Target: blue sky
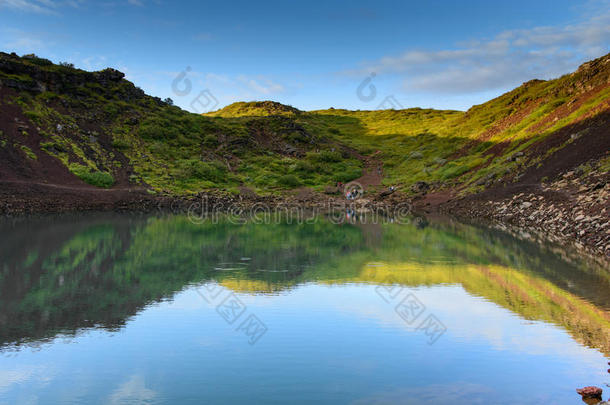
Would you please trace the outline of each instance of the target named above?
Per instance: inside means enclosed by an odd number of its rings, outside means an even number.
[[[457,1],[321,1],[299,2],[286,0],[261,2],[243,1],[94,0],[0,0],[0,49],[6,52],[34,53],[57,62],[68,61],[83,69],[92,70],[113,67],[125,72],[130,80],[150,94],[174,99],[175,103],[188,110],[202,112],[218,102],[217,108],[239,100],[274,100],[307,110],[325,108],[374,109],[392,106],[464,109],[488,100],[533,78],[552,78],[573,70],[582,62],[610,52],[610,0],[569,1],[565,0]],[[183,79],[171,85],[181,72],[187,72]],[[191,102],[206,90],[200,104]],[[184,91],[190,82],[190,92]]]

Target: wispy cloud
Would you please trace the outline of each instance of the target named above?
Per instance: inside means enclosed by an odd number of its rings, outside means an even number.
[[[82,59],[82,63],[83,67],[87,70],[100,70],[106,67],[107,59],[104,55],[91,55]]]
[[[113,404],[138,403],[152,403],[157,398],[158,394],[157,392],[147,387],[145,379],[142,375],[133,375],[113,392],[110,397],[108,403]]]
[[[38,53],[47,49],[49,45],[53,45],[53,39],[47,35],[46,37],[40,33],[28,32],[20,29],[6,27],[0,32],[6,41],[0,41],[0,45],[3,49],[20,53]]]
[[[65,0],[61,1],[55,0],[0,0],[0,8],[7,8],[24,12],[44,14],[58,14],[58,9],[64,6],[74,7],[78,7],[82,4],[83,0]]]
[[[52,14],[56,12],[56,5],[53,1],[49,0],[0,0],[0,7],[4,7],[22,11],[27,12],[39,13],[48,14]]]
[[[225,94],[230,98],[240,97],[243,99],[255,99],[268,98],[272,96],[276,96],[288,92],[286,86],[266,76],[260,75],[252,76],[243,74],[233,75],[210,73],[203,73],[195,71],[190,71],[188,76],[193,79],[193,85],[197,88],[208,88],[219,93]],[[176,74],[170,74],[175,77]]]
[[[8,41],[10,42],[5,43],[4,47],[8,49],[19,49],[25,52],[32,52],[39,51],[44,48],[44,43],[41,39],[30,37],[24,36],[12,41]]]
[[[200,33],[193,36],[193,40],[200,42],[205,42],[210,41],[213,39],[213,35],[209,33]]]
[[[263,95],[267,95],[281,93],[285,91],[284,86],[269,79],[260,77],[255,79],[256,78],[251,78],[244,75],[240,75],[236,78],[239,82],[246,86],[246,88],[255,93]]]
[[[127,0],[129,2],[127,3],[134,6],[143,7],[144,5],[144,3],[140,0]]]
[[[263,75],[229,74],[189,70],[184,79],[191,83],[191,91],[185,95],[178,95],[174,93],[166,93],[178,105],[190,111],[190,104],[197,95],[204,90],[208,90],[217,98],[222,106],[237,101],[246,101],[276,99],[290,95],[294,92],[294,88],[283,83],[276,78]],[[144,88],[152,94],[161,95],[165,98],[165,93],[171,86],[172,81],[182,73],[165,71],[146,75],[128,75],[128,78],[142,84]],[[165,88],[158,85],[164,81],[168,84]],[[180,87],[186,84],[181,82]]]
[[[403,86],[406,91],[423,91],[439,93],[463,93],[484,91],[510,87],[533,78],[549,78],[558,76],[571,70],[584,61],[604,54],[610,51],[610,11],[605,7],[598,14],[576,24],[565,26],[544,26],[526,29],[504,31],[492,38],[459,44],[454,49],[428,50],[411,50],[396,56],[388,56],[366,64],[358,70],[359,74],[368,74],[372,72],[394,74],[404,78]]]

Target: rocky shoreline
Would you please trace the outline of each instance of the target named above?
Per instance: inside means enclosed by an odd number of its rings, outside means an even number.
[[[575,170],[567,172],[551,183],[523,187],[512,195],[504,193],[471,196],[450,202],[441,207],[441,211],[462,217],[489,221],[505,229],[517,229],[520,235],[529,239],[542,239],[556,243],[573,246],[580,251],[610,260],[610,185],[607,172],[593,171],[583,174]]]
[[[391,215],[398,209],[403,216],[406,212],[427,214],[434,212],[455,217],[466,222],[484,223],[510,233],[520,238],[539,242],[569,246],[607,263],[610,258],[610,208],[608,204],[610,193],[608,173],[592,172],[583,177],[571,170],[552,183],[525,187],[513,194],[499,193],[495,195],[476,195],[428,204],[423,207],[417,200],[398,193],[384,198],[362,199],[348,205],[360,212],[378,212]],[[257,207],[315,209],[321,212],[348,206],[341,196],[331,196],[311,192],[277,196],[259,196],[253,193],[237,195],[219,192],[202,194],[188,198],[154,195],[142,190],[72,190],[37,184],[21,184],[17,187],[5,183],[0,189],[0,215],[8,216],[71,212],[109,211],[124,212],[176,212],[187,213],[189,209],[240,212],[245,213]]]

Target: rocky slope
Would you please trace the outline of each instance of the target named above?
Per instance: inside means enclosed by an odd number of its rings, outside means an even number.
[[[598,161],[564,172],[553,181],[536,185],[528,185],[522,186],[509,193],[505,191],[494,193],[494,189],[477,195],[460,198],[447,202],[440,208],[444,211],[467,217],[491,220],[503,228],[509,227],[518,230],[519,235],[527,239],[537,239],[573,245],[580,250],[600,256],[610,257],[610,163],[607,158],[605,161]]]

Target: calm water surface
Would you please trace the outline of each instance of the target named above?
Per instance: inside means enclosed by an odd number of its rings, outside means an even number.
[[[0,404],[213,404],[236,403],[280,404],[291,403],[364,404],[582,404],[574,388],[595,384],[610,392],[606,361],[610,352],[610,270],[567,258],[563,252],[521,241],[503,233],[447,221],[373,225],[335,225],[320,219],[312,224],[192,224],[184,216],[86,215],[0,221]]]

